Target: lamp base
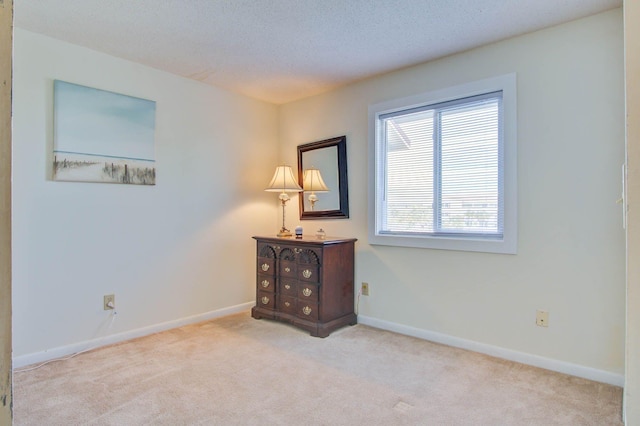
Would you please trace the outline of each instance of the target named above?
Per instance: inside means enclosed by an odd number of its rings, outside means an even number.
[[[279,237],[292,237],[293,234],[287,229],[283,227],[277,235]]]

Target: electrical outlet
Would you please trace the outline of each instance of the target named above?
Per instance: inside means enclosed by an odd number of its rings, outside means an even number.
[[[544,327],[548,327],[549,315],[548,311],[541,310],[537,310],[536,313],[536,325],[539,326]]]
[[[105,310],[111,310],[115,309],[115,296],[116,295],[113,294],[109,295],[104,295],[103,304],[104,311]]]
[[[369,296],[369,284],[366,282],[362,282],[361,285],[361,294],[365,296]]]

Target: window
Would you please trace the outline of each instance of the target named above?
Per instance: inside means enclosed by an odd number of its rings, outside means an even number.
[[[381,103],[370,107],[370,129],[373,158],[370,197],[374,204],[370,210],[369,239],[372,244],[394,245],[503,253],[516,253],[516,234],[515,75],[509,75],[408,98]]]

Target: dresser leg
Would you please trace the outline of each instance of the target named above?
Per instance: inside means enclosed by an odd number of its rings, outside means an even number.
[[[257,307],[253,307],[251,310],[251,314],[252,318],[257,319],[262,319],[266,317],[262,316],[256,308]]]
[[[313,337],[325,338],[330,335],[330,331],[326,329],[317,329],[315,330],[310,332],[310,335]]]

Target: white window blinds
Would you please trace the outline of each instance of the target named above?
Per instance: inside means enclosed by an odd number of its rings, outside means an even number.
[[[502,107],[502,91],[380,115],[383,154],[377,157],[384,172],[382,186],[378,186],[381,213],[378,233],[447,236],[465,236],[481,238],[502,238],[504,217]]]

